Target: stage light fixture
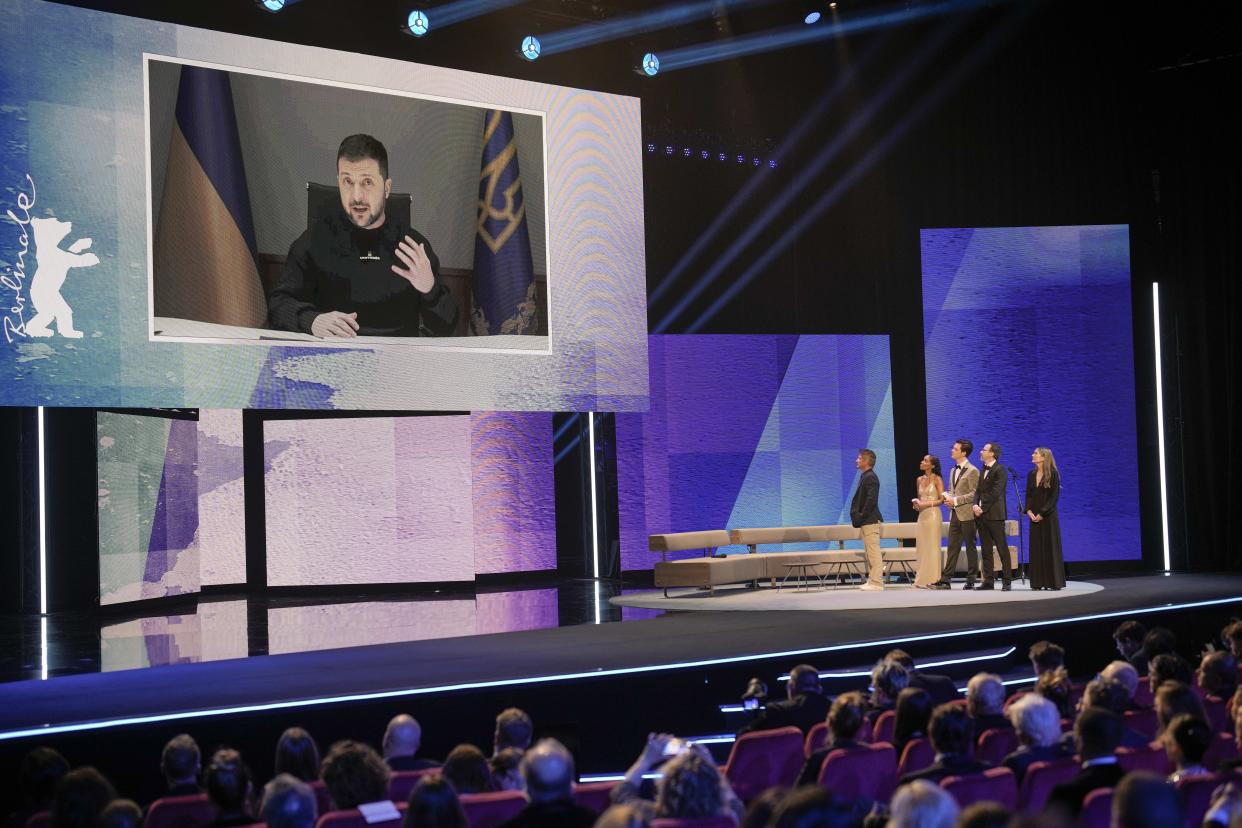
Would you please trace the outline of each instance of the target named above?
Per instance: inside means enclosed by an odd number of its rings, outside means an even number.
[[[541,45],[539,39],[532,35],[528,35],[522,40],[520,52],[522,56],[529,61],[534,61],[541,55]]]
[[[803,22],[807,25],[812,25],[820,21],[821,17],[821,13],[818,11],[812,11],[806,15]]]
[[[274,13],[281,11],[287,6],[287,0],[256,0],[256,5],[263,10]]]
[[[838,3],[836,2],[831,2],[828,4],[828,8],[835,11],[838,7]]]
[[[417,37],[421,37],[427,34],[430,26],[428,15],[423,10],[412,10],[407,17],[407,22],[406,31],[413,36]]]
[[[641,66],[642,72],[649,77],[655,76],[659,72],[660,66],[660,62],[658,58],[654,53],[649,52],[643,55]]]

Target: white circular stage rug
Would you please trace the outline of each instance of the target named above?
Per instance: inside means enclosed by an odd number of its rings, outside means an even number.
[[[1010,592],[1001,591],[999,582],[992,591],[962,590],[959,582],[950,590],[925,590],[906,585],[891,585],[880,591],[861,591],[857,587],[823,588],[816,587],[808,591],[790,586],[778,589],[767,586],[751,589],[741,585],[718,587],[713,596],[703,589],[683,588],[670,590],[666,599],[661,590],[634,592],[610,599],[610,603],[618,606],[675,611],[761,611],[804,610],[826,611],[974,605],[1062,599],[1090,594],[1102,590],[1102,586],[1088,582],[1068,581],[1064,589],[1057,591],[1034,591],[1019,581],[1015,581]]]

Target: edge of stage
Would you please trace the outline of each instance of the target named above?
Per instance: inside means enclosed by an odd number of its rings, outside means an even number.
[[[748,670],[765,660],[815,659],[816,664],[861,662],[864,649],[932,641],[946,650],[965,650],[991,635],[1126,616],[1242,604],[1242,574],[1149,574],[1091,579],[1104,587],[1094,592],[1038,601],[973,602],[971,593],[953,589],[938,605],[902,608],[728,612],[675,612],[651,619],[421,641],[57,677],[47,681],[27,680],[0,685],[0,742],[170,720],[226,716],[500,688],[517,688],[586,679],[600,680],[689,669],[744,665]]]

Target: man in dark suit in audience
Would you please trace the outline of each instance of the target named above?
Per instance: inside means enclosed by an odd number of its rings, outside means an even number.
[[[533,737],[533,722],[530,716],[524,711],[515,707],[509,707],[496,716],[495,728],[493,736],[493,757],[508,748],[515,748],[524,752],[530,745]]]
[[[933,707],[959,699],[960,695],[953,680],[949,676],[926,673],[917,669],[911,656],[903,650],[895,649],[889,651],[885,657],[885,661],[894,661],[900,664],[906,669],[909,679],[907,686],[925,690],[931,698]]]
[[[417,720],[407,714],[399,714],[391,720],[386,729],[382,745],[384,760],[392,771],[412,771],[439,767],[440,763],[428,759],[415,757],[421,745],[421,727]]]
[[[1134,748],[1142,748],[1147,746],[1151,740],[1126,725],[1124,715],[1131,705],[1130,694],[1119,679],[1108,679],[1101,676],[1089,682],[1086,686],[1079,706],[1080,710],[1093,707],[1109,710],[1122,717],[1123,728],[1119,747]],[[1072,733],[1067,741],[1072,742]]]
[[[1013,724],[1002,714],[1005,698],[1005,689],[1000,677],[989,673],[978,673],[970,679],[967,688],[967,711],[974,724],[974,731],[978,739],[986,730],[997,729],[1011,729]]]
[[[971,758],[971,749],[974,738],[973,724],[967,713],[960,705],[947,704],[934,709],[929,728],[929,736],[936,755],[933,764],[919,771],[908,773],[898,781],[902,785],[918,779],[924,779],[936,783],[948,776],[975,774],[987,769],[991,766]]]
[[[1077,751],[1082,760],[1082,769],[1073,779],[1055,786],[1050,793],[1044,812],[1068,821],[1077,819],[1087,795],[1098,788],[1115,787],[1126,774],[1118,762],[1115,752],[1119,746],[1123,728],[1121,717],[1110,711],[1095,707],[1083,709],[1075,725],[1074,732]]]
[[[761,714],[739,730],[739,735],[749,732],[774,729],[789,726],[796,726],[805,734],[818,723],[825,721],[829,707],[829,700],[824,697],[818,671],[812,665],[802,664],[792,668],[787,686],[787,700],[769,703]]]
[[[993,590],[995,575],[993,556],[994,547],[999,556],[1002,568],[1003,591],[1011,590],[1012,572],[1011,561],[1004,526],[1007,513],[1006,500],[1007,473],[1005,467],[998,462],[1001,450],[998,444],[989,441],[979,452],[983,464],[973,509],[981,543],[983,581],[980,590]]]
[[[520,766],[529,803],[519,814],[501,825],[502,828],[590,828],[594,825],[598,815],[592,810],[575,803],[572,791],[575,775],[573,756],[561,743],[554,739],[544,739],[525,752]]]
[[[903,666],[897,662],[882,660],[874,666],[871,675],[871,693],[866,713],[866,717],[874,727],[881,713],[895,709],[897,698],[902,690],[908,686],[908,674]]]
[[[200,794],[204,791],[199,782],[201,767],[201,755],[199,747],[193,738],[187,734],[179,734],[168,741],[164,747],[161,756],[161,770],[168,786],[165,796],[172,797]]]
[[[1121,623],[1114,631],[1113,636],[1118,651],[1124,659],[1134,667],[1139,676],[1144,676],[1147,672],[1147,656],[1143,649],[1144,639],[1147,633],[1146,626],[1136,620],[1130,619]]]
[[[1018,734],[1020,746],[1003,760],[1002,764],[1014,772],[1016,781],[1020,784],[1028,768],[1037,761],[1049,761],[1066,758],[1073,754],[1073,746],[1061,741],[1060,715],[1054,703],[1037,694],[1027,694],[1009,707],[1008,715]]]

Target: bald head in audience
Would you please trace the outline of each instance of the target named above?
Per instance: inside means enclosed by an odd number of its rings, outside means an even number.
[[[574,763],[572,754],[556,739],[543,739],[526,751],[521,763],[521,771],[525,781],[527,794],[532,804],[571,799],[574,776]]]
[[[421,726],[415,718],[408,714],[399,714],[390,721],[385,732],[383,743],[383,756],[386,761],[397,758],[406,757],[413,757],[419,750],[421,743]]]

